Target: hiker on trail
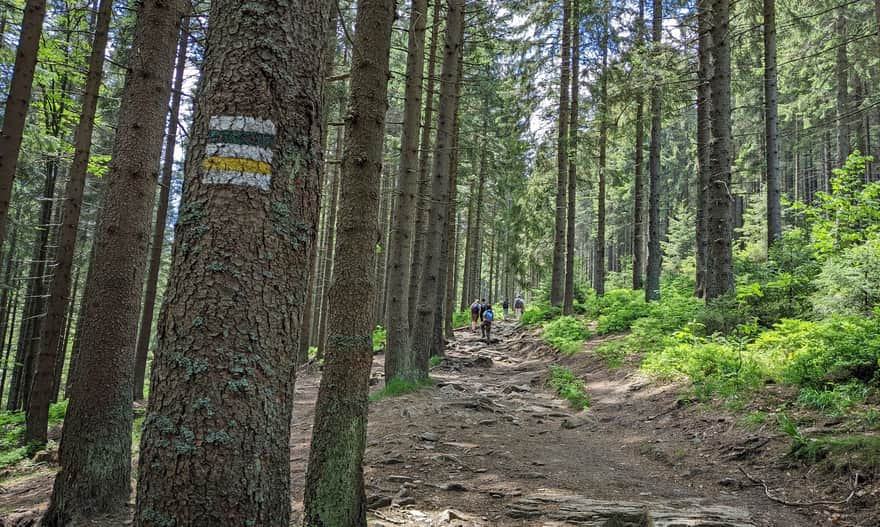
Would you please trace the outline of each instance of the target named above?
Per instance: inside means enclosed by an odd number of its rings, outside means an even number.
[[[505,299],[502,304],[503,312],[503,317],[506,319],[508,317],[510,304],[508,300],[506,299]]]
[[[484,315],[485,311],[491,306],[487,303],[486,299],[481,299],[480,303],[479,318],[481,322],[484,320]]]
[[[471,331],[476,333],[477,329],[478,322],[482,320],[481,315],[481,311],[482,305],[479,300],[474,300],[470,307],[471,317]]]
[[[518,295],[514,300],[514,310],[516,315],[516,319],[519,320],[524,312],[524,299]]]
[[[490,304],[485,304],[486,310],[482,313],[483,321],[481,327],[482,337],[486,342],[490,342],[490,335],[492,322],[494,318],[494,313]]]

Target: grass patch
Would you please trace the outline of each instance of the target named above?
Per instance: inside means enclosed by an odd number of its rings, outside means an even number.
[[[468,326],[471,320],[469,310],[462,310],[453,312],[452,317],[453,328],[459,328],[464,326]]]
[[[417,391],[423,388],[434,384],[434,380],[429,378],[417,382],[413,382],[398,378],[393,378],[385,382],[387,383],[381,390],[370,396],[370,401],[374,402],[385,398],[398,396]]]
[[[768,413],[761,411],[754,411],[743,416],[740,420],[741,425],[746,428],[752,430],[756,430],[766,424],[768,417]]]
[[[819,411],[826,415],[835,417],[844,415],[850,409],[865,400],[869,393],[869,387],[858,382],[851,382],[844,384],[827,386],[820,389],[809,387],[802,388],[798,395],[797,402],[800,406]]]
[[[542,333],[542,339],[555,349],[563,353],[570,355],[580,351],[584,342],[590,338],[591,334],[589,330],[582,321],[571,316],[564,316],[555,319],[545,324]]]
[[[591,401],[589,394],[586,391],[586,387],[584,381],[575,377],[573,373],[568,369],[564,367],[556,365],[550,365],[550,372],[551,374],[547,384],[561,397],[567,400],[573,408],[580,410],[589,408]]]
[[[616,341],[612,341],[597,347],[594,351],[606,364],[608,367],[613,369],[621,367],[628,356],[632,354],[632,350],[628,346],[626,342]]]
[[[792,456],[810,463],[817,463],[827,470],[840,473],[858,472],[868,476],[880,474],[880,436],[872,435],[848,435],[830,437],[810,438],[794,445],[791,452]]]
[[[430,367],[435,367],[440,365],[442,361],[442,357],[438,356],[434,355],[436,356],[431,356],[429,360]]]

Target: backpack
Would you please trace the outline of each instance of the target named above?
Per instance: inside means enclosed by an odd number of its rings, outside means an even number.
[[[479,313],[479,312],[481,308],[481,304],[478,303],[480,302],[475,302],[475,303],[471,305],[471,312],[476,314]]]
[[[492,321],[494,317],[493,311],[491,310],[487,310],[484,314],[484,320],[488,322]]]

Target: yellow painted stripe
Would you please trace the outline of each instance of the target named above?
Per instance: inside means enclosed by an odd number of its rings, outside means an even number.
[[[238,158],[216,157],[208,157],[203,162],[203,168],[207,170],[215,170],[239,172],[258,174],[271,174],[271,164],[250,159]]]

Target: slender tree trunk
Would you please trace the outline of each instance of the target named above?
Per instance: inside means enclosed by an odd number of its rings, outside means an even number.
[[[593,286],[598,296],[604,295],[605,286],[606,264],[606,172],[608,126],[607,89],[608,51],[610,26],[610,19],[608,2],[603,2],[603,7],[606,11],[604,18],[603,31],[601,39],[601,61],[599,105],[599,144],[597,204],[597,235],[595,241],[595,250]]]
[[[74,156],[69,172],[69,177],[62,205],[61,221],[55,267],[46,308],[46,315],[42,324],[35,366],[35,375],[28,401],[25,438],[28,442],[42,444],[47,441],[48,413],[50,404],[53,398],[55,372],[65,313],[68,306],[71,287],[71,274],[78,232],[80,215],[100,86],[103,78],[103,69],[113,4],[113,0],[100,0],[92,49],[88,62],[88,69],[80,118],[74,136]]]
[[[174,75],[174,81],[166,135],[160,189],[150,248],[149,265],[146,277],[146,286],[140,320],[137,344],[136,343],[133,394],[135,400],[144,400],[146,396],[145,391],[145,380],[147,360],[152,332],[161,258],[163,250],[174,161],[174,155],[179,124],[179,115],[189,35],[185,26],[180,35],[177,52],[177,62]]]
[[[437,59],[437,52],[439,45],[440,10],[441,0],[433,0],[431,39],[428,55],[428,76],[425,90],[423,123],[421,129],[419,167],[419,191],[415,214],[414,236],[411,262],[408,305],[412,313],[415,309],[418,299],[418,291],[421,281],[421,268],[428,229],[428,214],[430,206],[431,183],[430,176],[431,144],[432,131],[434,124],[434,113]]]
[[[46,0],[29,0],[25,3],[18,48],[12,76],[6,101],[2,129],[0,133],[0,247],[4,241],[10,201],[24,129],[28,112],[43,23],[46,12]]]
[[[413,236],[419,183],[418,164],[419,133],[422,102],[422,81],[424,65],[427,0],[412,0],[410,13],[404,109],[398,180],[398,194],[393,216],[389,249],[389,270],[387,294],[388,298],[387,339],[385,358],[385,379],[401,378],[417,379],[418,372],[409,342],[410,333],[409,320],[409,292],[411,276],[408,271],[411,266]]]
[[[645,290],[647,301],[655,301],[660,299],[660,281],[662,258],[660,242],[661,231],[660,218],[661,173],[660,154],[660,139],[662,120],[662,97],[661,86],[662,80],[658,74],[651,88],[650,100],[651,108],[651,134],[649,156],[648,239],[647,272]],[[662,29],[663,17],[661,0],[653,0],[653,13],[652,36],[653,47],[652,54],[655,58],[659,57],[662,35]],[[659,66],[655,61],[655,67]]]
[[[473,300],[472,286],[473,262],[472,254],[474,242],[473,238],[475,234],[476,227],[473,221],[476,196],[472,188],[469,193],[467,214],[466,218],[467,232],[464,253],[464,265],[462,281],[462,293],[461,297],[460,310],[466,311]]]
[[[579,0],[572,0],[570,29],[571,37],[571,92],[568,161],[566,235],[565,276],[565,285],[563,299],[563,313],[569,315],[573,313],[574,287],[574,251],[576,242],[575,236],[577,174],[579,92],[580,76],[580,9]]]
[[[571,0],[563,0],[563,17],[561,30],[561,48],[560,91],[558,117],[557,162],[557,175],[553,255],[550,300],[552,306],[562,306],[564,301],[564,295],[566,260],[566,193],[568,177],[568,143],[570,139],[568,131],[569,121],[570,68],[571,64],[570,54],[571,50]]]
[[[643,278],[644,256],[644,179],[644,101],[641,89],[636,93],[635,151],[635,159],[633,193],[634,198],[633,207],[633,223],[632,256],[633,267],[632,282],[633,290],[641,290],[644,286]],[[639,0],[639,12],[637,24],[638,38],[641,42],[644,38],[644,0]]]
[[[336,273],[329,295],[334,306],[346,306],[372,300],[377,295],[377,284],[370,279],[378,230],[379,187],[382,167],[382,145],[389,68],[390,37],[394,16],[394,0],[359,0],[351,74],[351,101],[346,119],[346,149],[342,173],[345,183],[341,188]],[[373,319],[369,311],[356,309],[332,309],[330,313],[333,335],[329,338],[324,373],[318,395],[304,498],[304,525],[308,527],[339,526],[366,526],[366,505],[362,464],[365,447],[368,406],[368,383],[372,361],[371,335]]]
[[[161,314],[139,465],[150,469],[139,471],[135,526],[202,525],[258,525],[262,527],[287,527],[290,523],[289,439],[293,398],[294,354],[308,280],[308,265],[318,212],[317,199],[323,160],[323,123],[322,114],[328,3],[322,0],[250,4],[229,0],[215,0],[211,6],[201,85],[196,100],[185,169],[185,182],[166,302]]]
[[[698,26],[698,74],[697,97],[697,140],[698,162],[696,227],[696,296],[703,297],[705,293],[707,274],[709,237],[708,232],[708,197],[707,192],[711,179],[711,155],[710,151],[711,133],[711,79],[712,75],[711,56],[711,0],[698,0],[697,6]]]
[[[5,392],[7,374],[8,370],[8,362],[11,354],[12,348],[13,331],[10,329],[15,325],[18,308],[18,303],[19,291],[16,287],[11,300],[11,314],[8,326],[10,328],[7,332],[6,340],[0,342],[0,351],[2,351],[2,376],[0,376],[0,404],[2,404],[2,397]]]
[[[764,61],[765,135],[765,147],[767,182],[766,186],[767,198],[767,250],[781,236],[782,227],[778,145],[777,84],[776,53],[776,15],[775,0],[764,0]]]
[[[88,285],[91,280],[91,274],[94,267],[95,244],[93,242],[89,250],[88,267],[83,291],[79,305],[76,324],[77,330],[74,336],[73,345],[71,349],[67,378],[65,380],[65,396],[68,397],[72,390],[72,383],[81,345],[81,330],[85,316],[86,301],[89,297]]]
[[[81,268],[77,268],[76,272],[74,276],[72,288],[64,321],[64,330],[63,335],[59,342],[53,379],[52,398],[52,402],[58,402],[64,366],[66,358],[70,335],[72,330],[77,295],[80,283],[80,274]]]
[[[81,351],[74,369],[61,449],[60,466],[48,510],[42,521],[43,526],[67,525],[98,514],[117,512],[126,506],[131,488],[131,451],[133,352],[137,331],[137,316],[140,308],[151,216],[175,52],[182,9],[178,1],[145,0],[141,5],[135,30],[129,73],[123,91],[107,186],[95,236],[95,253],[86,287],[89,294],[85,301],[86,314],[80,327]]]
[[[318,329],[318,357],[323,357],[327,344],[326,340],[328,319],[331,308],[328,295],[329,289],[332,284],[335,255],[335,240],[337,228],[338,201],[340,192],[341,168],[341,163],[337,163],[332,176],[330,201],[325,231],[325,237],[324,258],[322,276],[320,315]],[[343,132],[341,128],[337,128],[335,152],[336,160],[343,160]],[[373,304],[364,302],[362,309],[367,310]],[[343,101],[340,99],[340,114],[343,110]]]
[[[848,26],[844,8],[839,8],[835,21],[835,29],[839,42],[837,48],[837,53],[835,67],[835,72],[837,84],[836,101],[837,136],[837,162],[839,167],[843,167],[850,152],[849,102],[848,87],[849,65],[847,48]]]
[[[705,299],[709,301],[734,289],[734,280],[732,258],[732,218],[731,209],[733,202],[731,183],[732,148],[731,133],[730,54],[729,0],[712,0],[712,43],[713,73],[711,83],[711,121],[712,125],[711,156],[711,180],[707,190],[707,217],[709,241]]]
[[[416,313],[417,319],[412,344],[417,354],[421,378],[427,377],[429,359],[432,349],[436,318],[438,292],[441,268],[440,255],[447,216],[454,142],[456,108],[457,104],[458,62],[462,49],[464,29],[464,0],[448,0],[447,25],[442,69],[436,145],[433,162],[430,206],[429,229],[425,247]]]

